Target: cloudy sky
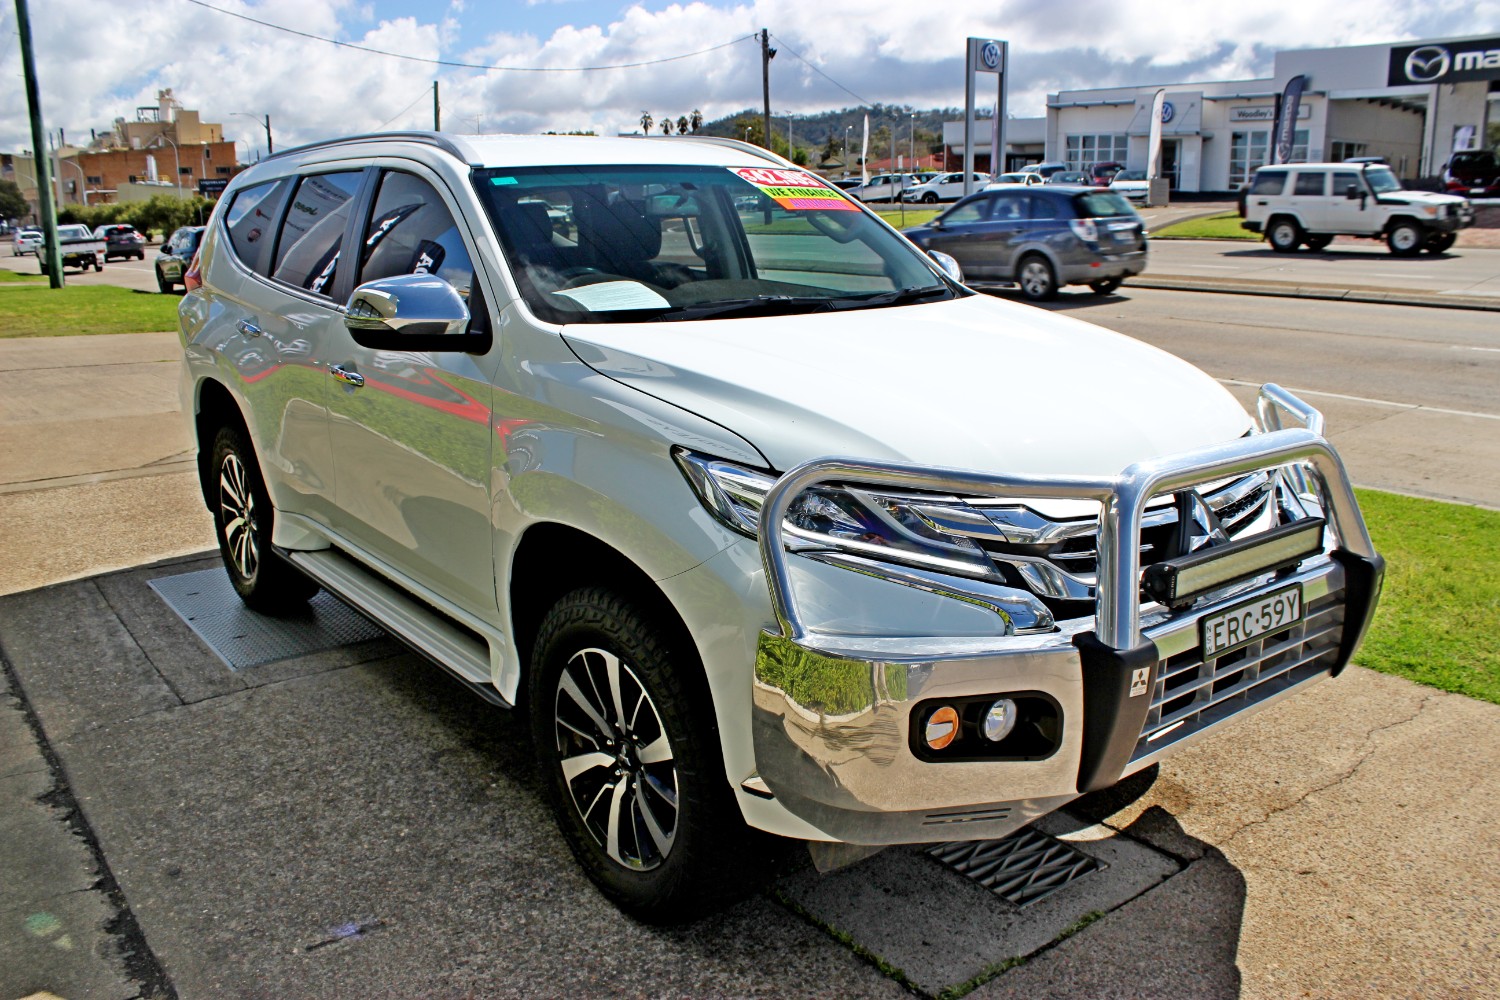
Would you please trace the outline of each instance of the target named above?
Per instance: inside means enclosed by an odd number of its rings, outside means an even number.
[[[270,115],[278,147],[376,128],[431,127],[431,82],[440,81],[444,126],[453,131],[629,130],[643,111],[676,117],[699,107],[708,119],[760,103],[759,48],[748,36],[766,26],[782,51],[772,64],[772,102],[775,112],[814,111],[876,101],[925,107],[962,105],[963,38],[970,35],[1009,38],[1012,48],[1011,111],[1018,116],[1042,115],[1046,92],[1079,87],[1246,78],[1270,74],[1275,50],[1500,32],[1500,0],[1264,0],[1214,4],[1169,0],[755,0],[676,3],[650,0],[29,0],[46,123],[74,140],[154,102],[157,89],[171,87],[183,105],[225,125],[226,137],[242,141],[242,159],[264,150],[264,133],[248,116]],[[1,2],[0,152],[31,148],[13,6]],[[521,69],[615,66],[701,53],[652,65],[585,72],[526,72]],[[306,36],[317,36],[411,58],[375,54]],[[437,65],[433,60],[504,69]],[[262,26],[247,17],[301,33]]]

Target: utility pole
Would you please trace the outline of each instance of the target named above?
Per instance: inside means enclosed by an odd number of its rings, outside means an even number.
[[[441,131],[440,105],[439,94],[439,81],[435,80],[433,84],[433,127],[434,131]]]
[[[62,288],[64,283],[60,246],[58,242],[56,213],[50,185],[46,135],[41,108],[26,0],[15,0],[17,15],[17,31],[20,41],[26,94],[28,103],[33,149],[33,162],[39,209],[44,237],[49,283],[53,289]]]
[[[765,148],[772,149],[771,134],[771,111],[769,81],[769,64],[776,54],[776,50],[769,46],[769,33],[767,29],[762,28],[759,34],[759,38],[761,45],[763,73],[763,96],[764,100],[763,117],[763,135]]]
[[[265,114],[264,124],[267,140],[267,152],[268,158],[274,151],[272,141],[271,121],[269,114]]]

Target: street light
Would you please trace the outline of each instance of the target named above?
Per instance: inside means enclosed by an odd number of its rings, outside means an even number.
[[[744,133],[745,135],[744,140],[747,144],[749,141],[749,135],[752,127],[746,126],[744,129]]]
[[[151,148],[158,140],[168,142],[172,147],[174,152],[175,182],[178,198],[182,199],[182,193],[180,180],[181,174],[180,165],[180,161],[177,144],[162,133],[159,133],[148,143],[146,148]]]
[[[848,157],[848,144],[850,132],[852,131],[852,126],[846,126],[845,131],[843,147],[843,154],[844,174],[846,178],[849,174]]]
[[[915,122],[916,112],[910,113],[910,129],[909,152],[909,158],[911,162],[911,167],[915,172],[916,166],[916,162],[914,150],[914,140]]]
[[[87,178],[82,168],[75,162],[70,159],[65,159],[59,155],[56,159],[60,164],[64,164],[72,167],[79,172],[80,178],[80,186],[79,191],[83,207],[88,207]]]
[[[263,126],[266,132],[267,146],[267,157],[273,154],[272,134],[269,114],[264,115]],[[231,115],[242,116],[251,118],[261,124],[261,116],[249,113],[239,112],[231,112]]]

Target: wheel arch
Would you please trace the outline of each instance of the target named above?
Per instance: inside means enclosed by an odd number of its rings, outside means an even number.
[[[1422,219],[1409,215],[1394,215],[1387,220],[1382,233],[1387,236],[1399,226],[1404,224],[1413,226],[1420,233],[1425,234],[1429,232],[1429,227]]]
[[[214,437],[219,426],[234,426],[244,431],[249,442],[253,445],[240,405],[226,386],[215,378],[204,378],[199,381],[195,395],[195,407],[193,423],[197,445],[196,457],[201,494],[207,507],[214,511],[211,465]]]

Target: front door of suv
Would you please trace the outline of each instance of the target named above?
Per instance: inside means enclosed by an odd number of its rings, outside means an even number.
[[[341,518],[339,529],[363,550],[472,613],[493,617],[495,600],[490,522],[491,414],[491,367],[484,355],[466,352],[459,336],[451,350],[378,350],[359,345],[346,328],[335,336],[324,386],[336,475],[335,497]],[[466,230],[454,221],[462,216],[442,197],[443,182],[415,167],[381,170],[374,176],[356,224],[350,287],[393,276],[425,273],[441,277],[455,287],[476,315],[470,331],[490,329],[487,307],[476,293],[473,254]],[[469,343],[489,340],[471,332]]]
[[[990,224],[993,195],[980,194],[961,201],[940,217],[941,228],[934,227],[927,239],[926,247],[930,250],[943,252],[955,258],[961,266],[966,277],[974,279],[1005,277],[996,273],[997,265],[988,243],[991,239]]]

